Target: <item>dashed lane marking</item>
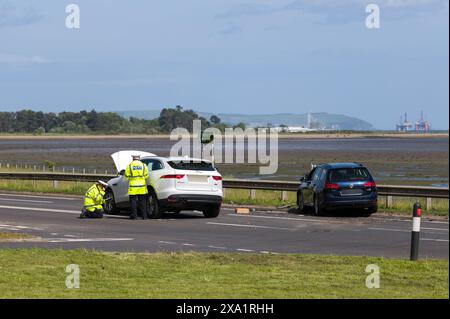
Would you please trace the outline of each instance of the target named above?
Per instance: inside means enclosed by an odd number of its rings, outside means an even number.
[[[369,230],[384,231],[400,232],[404,232],[409,233],[413,230],[398,229],[388,228],[383,228],[371,227],[373,228],[369,228]],[[426,231],[422,231],[423,233],[430,234],[440,235],[444,235],[443,233],[431,232]]]
[[[254,250],[247,249],[243,249],[240,248],[236,249],[236,251],[247,252],[254,252]]]
[[[4,198],[0,198],[0,201],[15,202],[19,202],[36,203],[41,203],[52,204],[55,202],[50,201],[46,201],[32,200],[16,199]]]
[[[43,231],[44,229],[36,227],[33,227],[18,225],[0,224],[0,228],[8,229],[13,230],[28,230],[26,229],[32,230],[36,230]]]
[[[250,218],[270,219],[287,220],[291,220],[309,222],[319,223],[326,224],[334,223],[337,224],[348,224],[348,222],[332,220],[328,220],[324,219],[323,220],[315,219],[299,218],[287,217],[271,216],[251,215],[247,215],[227,214],[231,216]]]
[[[80,211],[65,210],[51,209],[41,208],[27,207],[7,206],[0,206],[0,209],[22,210],[29,211],[51,212],[61,213],[74,214],[80,214]]]
[[[443,239],[432,239],[426,238],[422,238],[419,240],[425,241],[429,241],[444,242],[449,242],[449,240]]]
[[[33,198],[41,198],[50,199],[54,199],[58,200],[58,199],[62,200],[77,201],[80,199],[76,198],[59,197],[53,196],[43,196],[29,195],[11,194],[0,193],[0,196],[16,197]]]
[[[290,228],[275,227],[269,226],[256,225],[240,224],[221,223],[215,222],[207,222],[207,224],[212,225],[224,226],[239,227],[253,228],[264,229],[268,229],[285,230],[294,231],[298,229]]]
[[[218,246],[209,245],[208,248],[217,249],[224,250],[228,249],[226,247]]]
[[[133,238],[51,238],[49,239],[42,239],[45,241],[49,243],[64,243],[83,242],[102,242],[123,241],[132,241],[135,239]]]

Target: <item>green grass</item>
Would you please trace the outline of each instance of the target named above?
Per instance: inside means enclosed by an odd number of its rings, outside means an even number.
[[[13,180],[0,180],[0,190],[22,192],[52,193],[61,194],[84,195],[87,190],[93,183],[87,183],[79,182],[81,183],[71,182],[57,182],[57,185],[54,185],[52,181],[39,181]]]
[[[157,253],[147,254],[125,253],[105,253],[83,250],[4,249],[0,251],[0,298],[202,298],[402,298],[448,298],[448,260],[423,260],[416,262],[401,260],[366,257],[347,257],[291,254],[286,255],[191,253]],[[67,289],[65,285],[66,276],[65,267],[70,264],[77,264],[80,268],[80,289]],[[368,289],[365,284],[367,274],[365,270],[368,264],[377,264],[380,268],[380,279],[381,287],[377,289]]]
[[[3,241],[18,240],[23,239],[27,239],[35,237],[33,236],[28,234],[14,233],[10,233],[0,232],[0,242]]]

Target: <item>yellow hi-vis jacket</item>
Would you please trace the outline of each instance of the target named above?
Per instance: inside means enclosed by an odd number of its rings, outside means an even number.
[[[103,209],[104,199],[105,192],[99,188],[95,183],[94,185],[90,187],[88,191],[86,192],[84,200],[84,208],[89,212],[93,212],[96,210],[101,210]]]
[[[144,195],[148,193],[147,184],[147,180],[149,176],[148,169],[147,165],[141,162],[136,160],[131,162],[127,167],[125,171],[125,177],[129,182],[128,195]]]

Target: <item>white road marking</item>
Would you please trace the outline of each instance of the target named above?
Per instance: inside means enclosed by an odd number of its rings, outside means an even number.
[[[183,246],[196,246],[196,245],[188,243],[182,243]]]
[[[449,229],[438,228],[422,227],[420,228],[422,229],[433,230],[444,231],[449,232]]]
[[[422,238],[420,240],[425,241],[429,241],[444,242],[449,242],[449,240],[441,239],[434,239]]]
[[[254,250],[246,249],[242,249],[238,248],[240,249],[236,249],[237,251],[248,252],[254,252]]]
[[[222,223],[212,222],[208,222],[206,223],[212,225],[227,226],[238,227],[255,228],[268,229],[287,230],[294,231],[298,229],[290,228],[286,228],[276,227],[266,226],[256,225],[238,224]]]
[[[227,215],[239,217],[254,218],[269,219],[290,220],[300,221],[309,222],[322,223],[326,224],[327,223],[348,224],[348,222],[331,220],[323,219],[324,220],[314,219],[298,218],[286,217],[270,216],[250,215],[229,214]]]
[[[158,241],[158,243],[165,244],[177,244],[175,242],[163,241]]]
[[[36,230],[40,230],[40,231],[44,230],[44,229],[36,227],[32,227],[26,226],[16,225],[0,224],[0,228],[9,228],[7,227],[16,228],[13,230],[21,230],[25,229]]]
[[[410,233],[412,230],[395,229],[389,228],[382,228],[372,227],[374,228],[369,228],[369,230],[385,231],[402,232]],[[424,233],[429,234],[444,235],[441,233],[431,232],[423,231],[421,232]]]
[[[68,237],[75,238],[78,236],[72,235],[64,235],[64,237]]]
[[[369,219],[373,220],[390,221],[406,222],[411,223],[411,220],[409,219],[396,219],[392,218],[370,217]],[[422,220],[422,223],[440,224],[444,224],[448,225],[449,223],[450,222],[442,221],[426,220]]]
[[[75,238],[77,239],[69,238],[53,238],[49,239],[42,239],[50,243],[62,243],[83,242],[100,242],[119,241],[132,241],[135,239],[133,238]]]
[[[70,200],[70,201],[79,200],[78,198],[73,198],[50,196],[44,196],[28,195],[12,194],[8,194],[0,193],[0,196],[20,197],[31,198],[38,198],[53,199]]]
[[[226,247],[218,246],[214,246],[210,245],[209,247],[208,245],[208,248],[219,249],[224,250],[228,249]]]
[[[5,201],[12,202],[10,201],[17,202],[21,202],[38,203],[45,203],[51,204],[55,203],[51,201],[47,201],[31,200],[15,199],[4,198],[0,198],[0,201]]]
[[[78,215],[82,212],[80,211],[64,210],[52,209],[40,208],[26,207],[6,206],[1,206],[0,204],[0,209],[4,209],[21,210],[31,211],[50,212],[62,213],[73,214],[78,214]]]

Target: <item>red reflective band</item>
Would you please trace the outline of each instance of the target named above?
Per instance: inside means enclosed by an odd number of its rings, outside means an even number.
[[[159,177],[162,179],[182,179],[186,176],[185,175],[177,174],[175,175],[166,175]]]
[[[417,211],[417,217],[420,217],[421,215],[421,208],[418,208]]]
[[[376,183],[374,182],[366,182],[365,184],[364,182],[364,187],[376,187]]]
[[[221,181],[222,179],[222,177],[220,176],[212,176],[212,178],[216,181]]]
[[[330,183],[326,183],[325,185],[325,189],[340,189],[340,186],[337,184]]]

